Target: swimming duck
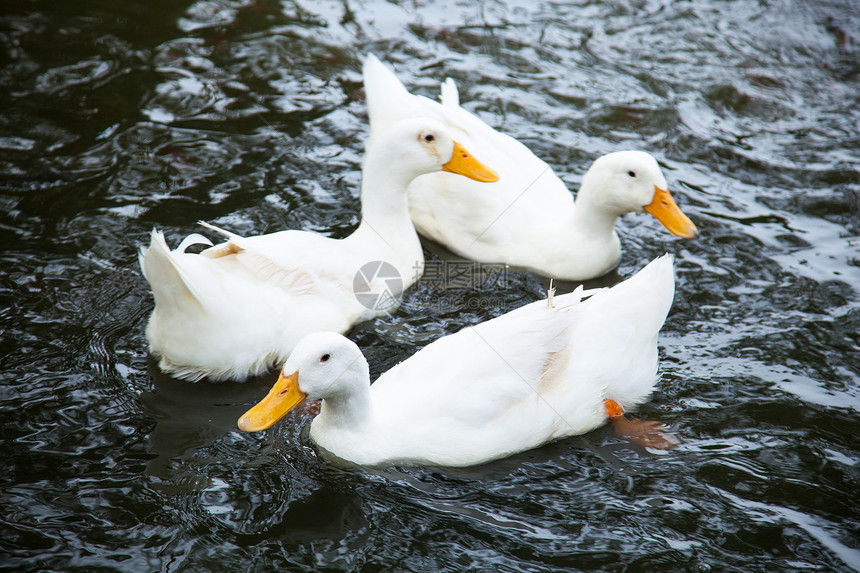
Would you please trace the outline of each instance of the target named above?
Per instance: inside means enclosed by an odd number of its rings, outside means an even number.
[[[190,244],[212,242],[197,234],[188,237],[172,252],[161,232],[153,230],[149,247],[140,249],[140,266],[154,294],[155,306],[146,330],[150,350],[165,373],[184,379],[240,380],[283,363],[298,340],[308,333],[322,330],[344,332],[353,324],[389,312],[400,293],[421,275],[424,262],[420,241],[407,213],[407,185],[418,175],[441,170],[484,181],[495,181],[498,177],[450,137],[448,129],[431,118],[413,118],[391,124],[367,150],[363,168],[360,226],[349,236],[338,240],[311,232],[292,230],[245,238],[204,223],[208,227],[229,237],[228,241],[195,254],[184,252]]]
[[[314,333],[299,341],[268,395],[239,419],[238,427],[245,432],[265,430],[305,399],[322,399],[320,414],[312,421],[309,436],[327,456],[361,465],[421,465],[464,466],[482,463],[535,447],[555,439],[587,432],[611,420],[619,433],[652,447],[668,447],[672,442],[650,426],[625,418],[623,412],[643,402],[654,388],[657,366],[657,337],[671,305],[674,292],[673,260],[669,254],[653,261],[633,277],[609,289],[600,290],[585,300],[582,286],[572,293],[533,303],[488,321],[438,339],[383,374],[371,386],[367,362],[356,344],[336,333]]]
[[[619,239],[614,229],[617,217],[630,212],[649,212],[675,235],[692,239],[697,233],[696,227],[674,202],[657,161],[649,154],[639,151],[614,152],[596,159],[585,175],[575,201],[566,187],[548,165],[517,140],[498,132],[460,106],[457,88],[450,78],[441,86],[441,103],[409,93],[393,73],[374,56],[370,54],[365,60],[363,72],[371,130],[370,142],[392,122],[408,117],[431,117],[440,121],[470,150],[495,166],[500,176],[491,193],[467,180],[442,173],[429,174],[415,179],[410,186],[409,210],[418,232],[442,244],[455,253],[478,262],[503,263],[524,268],[545,276],[568,280],[585,280],[605,274],[617,265],[621,252]]]

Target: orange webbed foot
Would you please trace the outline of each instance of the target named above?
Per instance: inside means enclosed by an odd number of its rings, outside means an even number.
[[[606,400],[606,411],[610,421],[615,429],[616,435],[644,447],[661,450],[667,450],[676,447],[681,442],[678,438],[669,433],[661,423],[654,421],[646,421],[634,418],[629,419],[624,416],[621,407],[614,400]]]

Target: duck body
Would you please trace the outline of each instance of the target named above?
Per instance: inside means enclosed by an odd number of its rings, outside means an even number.
[[[141,265],[153,288],[155,308],[145,329],[151,353],[159,358],[159,367],[165,372],[182,379],[195,380],[207,377],[213,380],[239,379],[264,372],[287,358],[290,350],[304,335],[320,330],[344,332],[354,323],[384,314],[385,310],[374,310],[361,304],[352,292],[352,282],[360,267],[373,259],[348,249],[335,240],[299,231],[288,231],[263,236],[232,239],[231,245],[241,245],[240,250],[223,249],[210,255],[185,253],[184,249],[170,250],[161,232],[153,231],[150,246],[141,257]],[[313,268],[321,261],[332,263],[330,268]],[[282,252],[290,262],[278,262]]]
[[[240,419],[239,427],[246,431],[264,430],[304,397],[322,398],[321,412],[311,423],[310,438],[324,451],[335,458],[360,465],[419,465],[468,466],[511,455],[562,437],[585,433],[608,421],[607,400],[626,410],[644,402],[654,388],[657,366],[657,336],[669,310],[674,292],[672,257],[664,255],[627,281],[582,300],[582,289],[554,298],[552,309],[544,299],[483,323],[437,340],[369,384],[368,366],[355,344],[334,333],[315,333],[301,340],[283,368],[281,378],[267,397]],[[292,396],[285,408],[277,399],[284,395]]]
[[[620,242],[614,228],[618,217],[626,213],[648,210],[674,233],[686,237],[696,236],[695,226],[678,208],[669,194],[665,179],[655,159],[644,152],[626,151],[611,153],[596,160],[584,177],[576,201],[550,167],[520,142],[495,130],[459,105],[459,95],[453,81],[449,79],[442,85],[441,103],[409,93],[392,72],[371,54],[364,63],[364,78],[371,128],[370,142],[389,125],[405,117],[430,117],[443,123],[463,144],[481,157],[490,158],[500,177],[490,193],[469,181],[453,178],[445,173],[428,174],[415,179],[409,186],[410,215],[419,233],[439,242],[457,254],[479,262],[509,264],[547,276],[568,280],[586,280],[604,274],[616,266],[621,254]]]
[[[408,214],[406,189],[410,181],[421,174],[445,168],[490,180],[495,176],[451,139],[442,125],[429,119],[414,119],[396,123],[368,149],[363,170],[361,225],[348,237],[337,240],[306,231],[291,230],[245,238],[204,223],[229,239],[198,254],[184,252],[191,243],[213,244],[199,234],[189,237],[175,250],[170,250],[161,232],[153,231],[149,247],[140,250],[140,266],[154,294],[155,306],[146,330],[151,353],[158,358],[161,370],[183,379],[239,380],[262,372],[286,360],[295,344],[306,334],[322,330],[343,332],[356,322],[370,319],[393,310],[394,304],[372,304],[357,296],[355,286],[359,271],[385,263],[400,280],[390,281],[381,273],[363,284],[369,292],[388,293],[393,300],[422,274],[424,260],[420,242]]]

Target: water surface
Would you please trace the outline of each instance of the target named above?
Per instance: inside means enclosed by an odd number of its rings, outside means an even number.
[[[0,404],[2,439],[0,566],[11,571],[478,571],[860,571],[860,323],[858,250],[860,225],[860,9],[844,1],[431,2],[232,1],[60,2],[9,0],[0,15]],[[445,76],[457,80],[466,108],[532,147],[575,191],[589,162],[602,153],[629,148],[648,150],[660,160],[676,198],[702,232],[693,242],[676,239],[645,215],[627,215],[619,224],[625,254],[612,283],[668,250],[677,257],[676,301],[660,339],[661,380],[641,416],[662,421],[685,441],[678,449],[659,455],[619,441],[608,428],[471,469],[341,470],[321,461],[306,436],[309,418],[299,412],[263,434],[239,434],[235,420],[274,380],[269,375],[245,384],[189,384],[166,378],[148,360],[143,330],[152,302],[135,257],[155,226],[175,245],[203,219],[247,235],[295,227],[343,237],[357,225],[361,154],[367,131],[359,65],[369,51],[391,64],[410,90],[433,97]],[[544,278],[509,270],[463,291],[427,280],[409,292],[398,314],[356,326],[349,334],[366,351],[374,376],[436,338],[543,296]],[[446,261],[451,256],[428,242],[428,261]]]

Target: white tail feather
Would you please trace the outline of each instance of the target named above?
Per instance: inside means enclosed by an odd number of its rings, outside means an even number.
[[[227,230],[223,229],[205,221],[199,220],[198,224],[204,227],[223,235],[232,240],[241,240],[244,238],[239,235]],[[209,244],[212,245],[211,241]]]
[[[186,249],[190,246],[196,244],[204,244],[209,246],[213,246],[213,243],[206,237],[197,233],[195,233],[190,235],[183,239],[179,246],[177,247],[176,251],[180,253],[185,253]]]
[[[157,306],[166,309],[172,308],[179,309],[186,308],[188,302],[192,301],[197,304],[202,304],[201,300],[189,279],[175,259],[166,241],[162,232],[153,229],[149,248],[142,248],[139,254],[139,260],[142,271],[152,289]]]
[[[459,94],[458,89],[453,79],[447,78],[444,83],[441,84],[440,89],[440,100],[443,106],[448,107],[459,107]]]

